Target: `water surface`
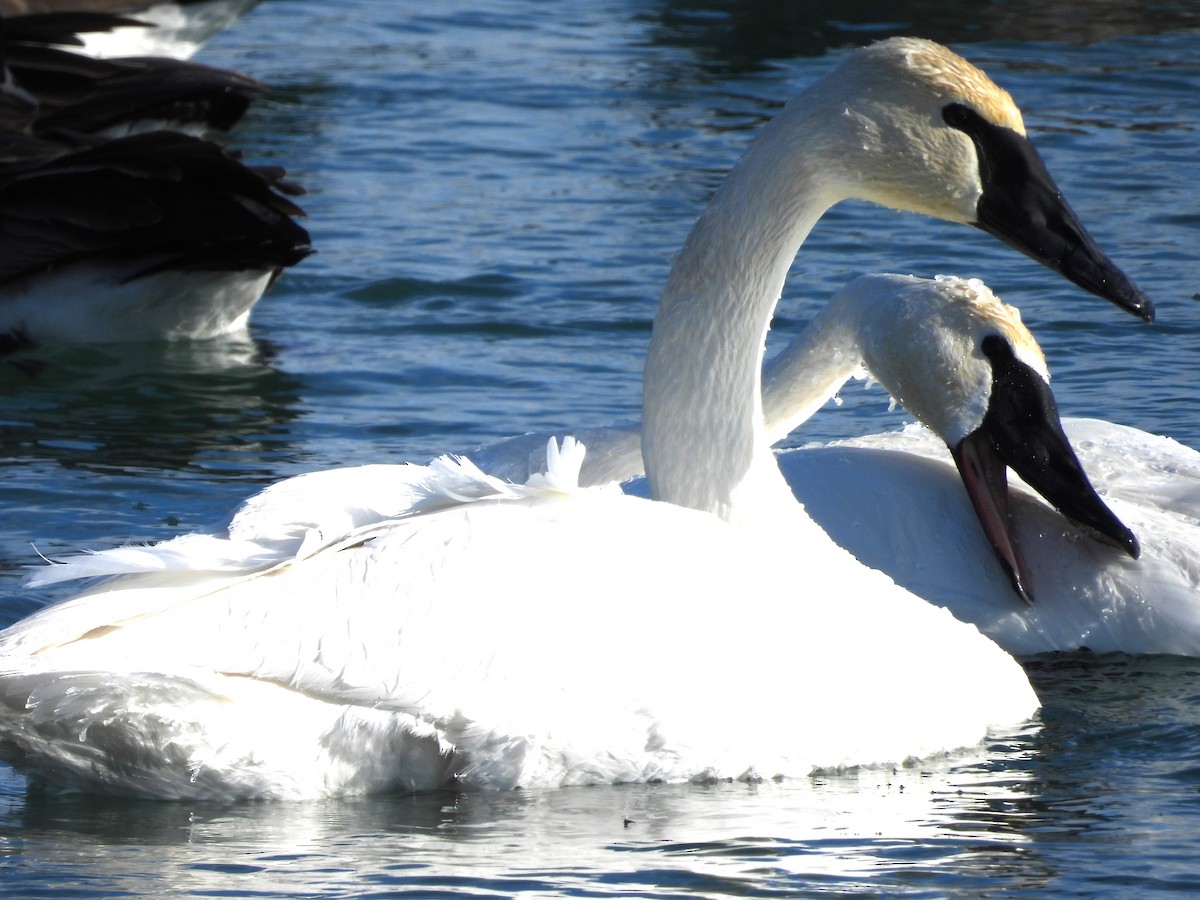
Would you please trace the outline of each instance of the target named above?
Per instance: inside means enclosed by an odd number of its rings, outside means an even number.
[[[22,589],[22,571],[42,554],[167,537],[216,522],[253,489],[287,475],[329,465],[417,459],[520,432],[623,420],[637,415],[641,363],[660,284],[696,213],[761,124],[850,47],[893,32],[948,41],[1012,91],[1051,170],[1094,235],[1159,304],[1160,323],[1146,327],[973,231],[851,203],[834,210],[806,243],[782,302],[772,342],[785,340],[850,276],[876,270],[980,276],[1022,311],[1046,349],[1063,413],[1101,416],[1200,445],[1200,384],[1195,129],[1200,113],[1200,11],[1185,1],[1134,10],[1124,3],[700,3],[489,4],[266,0],[199,57],[261,77],[275,88],[232,138],[251,161],[283,163],[311,191],[304,202],[318,253],[284,277],[255,312],[250,342],[49,350],[0,369],[0,453],[6,483],[0,527],[0,623],[11,621],[62,593]],[[1039,721],[962,758],[790,783],[647,786],[490,795],[434,795],[309,804],[212,805],[62,800],[27,794],[21,777],[0,769],[0,889],[8,896],[569,896],[1034,895],[1128,896],[1200,889],[1200,732],[1196,724],[1200,666],[1188,660],[1067,657],[1029,663],[1045,708]],[[884,430],[906,421],[881,391],[854,387],[792,438],[795,443]]]

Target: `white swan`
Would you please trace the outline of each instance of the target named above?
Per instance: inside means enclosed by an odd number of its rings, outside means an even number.
[[[382,521],[344,495],[340,515],[313,523],[283,511],[283,545],[225,542],[233,561],[209,552],[215,539],[196,536],[119,564],[128,574],[14,625],[0,636],[0,753],[48,785],[157,796],[307,796],[398,787],[548,785],[634,780],[803,774],[815,767],[894,760],[975,742],[989,723],[1026,717],[1037,704],[1019,667],[975,630],[899,589],[834,546],[790,498],[761,424],[760,371],[763,340],[789,264],[811,225],[832,202],[854,195],[988,227],[1144,316],[1149,304],[1088,239],[1028,150],[1014,169],[1011,153],[1026,146],[1012,101],[968,63],[930,41],[891,40],[855,54],[785,108],[736,167],[694,228],[668,279],[647,360],[643,443],[652,494],[671,503],[638,500],[613,489],[573,490],[571,470],[522,489],[503,487],[464,467],[436,466],[414,506],[411,490],[393,506],[410,514]],[[1027,216],[1030,203],[1050,208],[1046,217]]]
[[[311,253],[308,233],[293,219],[303,212],[283,194],[299,191],[283,179],[283,169],[248,167],[212,143],[172,132],[151,132],[113,140],[85,149],[0,163],[0,293],[0,353],[40,344],[207,338],[244,330],[252,307],[283,270]]]
[[[519,487],[485,475],[464,461],[335,470],[282,481],[245,504],[223,536],[190,535],[148,548],[121,548],[45,569],[41,580],[139,571],[19,623],[0,636],[0,752],[52,785],[159,795],[286,795],[458,784],[495,786],[805,773],[814,767],[876,761],[952,747],[991,720],[1025,716],[1036,704],[1021,673],[973,630],[911,597],[834,548],[791,505],[765,529],[753,522],[737,529],[708,514],[621,495],[617,487],[576,489],[582,449],[568,439],[561,455],[552,442],[544,472]],[[1002,321],[996,326],[948,289],[917,309],[864,279],[839,294],[824,316],[831,327],[808,344],[818,392],[858,366],[854,348],[918,318],[927,336],[977,346],[986,334],[1022,335]],[[988,388],[987,362],[979,355],[955,374],[969,417]],[[731,598],[746,626],[735,639],[713,632]],[[903,341],[882,340],[879,367],[912,359]],[[802,586],[792,566],[797,541],[822,556],[806,565]],[[814,699],[793,686],[832,677],[836,690]],[[801,587],[819,595],[779,606],[776,595]],[[896,697],[908,680],[922,685],[914,703]],[[940,369],[910,373],[909,382],[942,381]],[[530,554],[514,589],[503,573]],[[931,665],[958,673],[946,681]]]
[[[976,432],[945,421],[941,397],[920,397],[919,385],[904,385],[864,343],[867,366],[898,400],[930,427],[778,454],[778,462],[797,499],[834,540],[868,565],[886,572],[902,585],[973,624],[1016,655],[1079,650],[1200,656],[1200,453],[1171,440],[1107,422],[1068,419],[1065,425],[1083,466],[1115,515],[1115,520],[1071,464],[1075,454],[1062,448],[1055,404],[1046,387],[1044,367],[1030,366],[1024,373],[1007,361],[1008,374],[992,388],[990,413]],[[810,369],[792,350],[773,363],[764,390],[778,432],[790,428],[806,400],[788,387]],[[987,529],[980,529],[954,463],[961,469],[996,466],[993,492],[965,470],[962,476],[970,491]],[[884,292],[946,289],[945,285],[907,286],[875,279]],[[1007,463],[1027,482],[1004,492],[1003,463]],[[989,540],[1006,559],[1007,569],[980,563],[990,557]],[[941,353],[926,336],[920,354],[929,365]],[[1010,585],[1014,577],[1033,602],[1017,603]],[[1071,518],[1065,519],[1037,498],[1032,487]],[[943,379],[927,378],[920,383],[941,393]],[[954,365],[957,354],[945,352],[946,364]],[[1005,459],[988,460],[994,446]]]

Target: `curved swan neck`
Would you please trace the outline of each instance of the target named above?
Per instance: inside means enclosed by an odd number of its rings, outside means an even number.
[[[772,444],[777,443],[806,421],[836,395],[837,391],[864,365],[857,316],[860,311],[853,309],[848,295],[838,294],[790,344],[766,365],[763,376],[762,401],[767,440]]]
[[[655,322],[645,368],[642,447],[651,497],[716,513],[727,519],[736,518],[733,509],[774,492],[781,482],[762,423],[761,370],[766,335],[789,268],[807,234],[826,209],[844,196],[810,161],[815,156],[796,147],[797,142],[819,138],[804,120],[803,94],[766,128],[728,177],[696,223],[670,273]]]

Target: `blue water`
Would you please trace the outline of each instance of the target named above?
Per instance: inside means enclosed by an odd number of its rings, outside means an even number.
[[[161,538],[212,524],[254,489],[286,475],[335,464],[419,459],[519,432],[627,419],[637,413],[641,361],[660,284],[695,214],[760,124],[847,48],[895,32],[948,41],[1012,91],[1045,158],[1081,219],[1159,305],[1160,323],[1144,327],[974,231],[850,203],[828,215],[805,246],[781,307],[775,337],[793,334],[840,282],[868,270],[979,275],[1021,310],[1046,349],[1063,413],[1101,416],[1200,445],[1200,279],[1195,192],[1200,96],[1200,11],[1195,4],[995,3],[689,3],[487,4],[267,0],[202,52],[201,61],[248,71],[275,87],[233,136],[250,161],[282,163],[311,190],[304,203],[318,253],[288,274],[255,311],[250,343],[51,350],[0,371],[0,459],[5,477],[0,535],[0,625],[61,595],[21,588],[22,571],[42,554]],[[1044,708],[1039,721],[966,757],[904,769],[768,785],[647,786],[496,795],[429,795],[302,805],[139,803],[28,797],[21,777],[0,768],[0,894],[16,897],[197,896],[201,897],[568,896],[1032,895],[1135,896],[1200,891],[1200,661],[1066,657],[1029,662]],[[795,438],[810,441],[883,430],[906,421],[879,390],[849,389]]]

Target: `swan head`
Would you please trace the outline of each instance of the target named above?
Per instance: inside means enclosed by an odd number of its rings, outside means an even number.
[[[938,43],[914,38],[891,38],[855,52],[807,93],[796,109],[820,107],[823,121],[838,123],[824,130],[824,156],[840,160],[840,194],[978,227],[1062,275],[1087,290],[1150,322],[1154,305],[1100,249],[1065,200],[1026,133],[1021,113],[1009,94],[990,80],[981,70]]]
[[[1005,304],[980,281],[941,276],[933,281],[903,276],[865,276],[843,288],[844,302],[859,304],[860,346],[866,367],[906,409],[939,435],[950,449],[979,520],[1017,594],[1030,603],[1029,580],[1008,515],[1006,470],[1010,468],[1055,508],[1096,537],[1137,557],[1140,547],[1134,535],[1097,495],[1062,429],[1044,355],[1016,309]]]

